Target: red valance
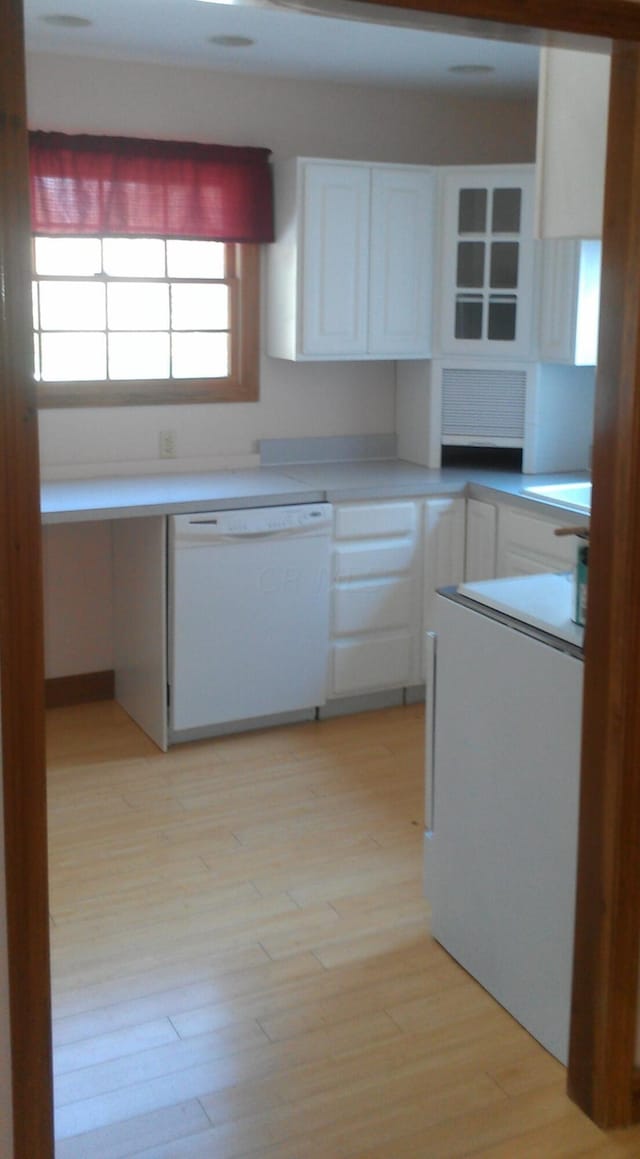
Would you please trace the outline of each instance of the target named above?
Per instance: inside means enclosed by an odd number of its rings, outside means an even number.
[[[35,234],[122,236],[151,236],[213,239],[226,242],[259,243],[273,241],[273,201],[269,150],[262,149],[155,140],[39,132],[29,133],[32,226]]]

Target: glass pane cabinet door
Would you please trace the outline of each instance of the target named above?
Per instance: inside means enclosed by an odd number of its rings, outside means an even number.
[[[523,171],[521,185],[514,181],[512,174],[491,173],[491,180],[482,181],[483,174],[466,181],[463,175],[453,176],[445,194],[446,250],[449,272],[444,279],[443,292],[452,294],[444,308],[443,350],[447,352],[464,351],[519,353],[528,338],[522,316],[531,299],[531,200],[532,174]]]
[[[492,233],[521,233],[522,190],[518,188],[495,188],[493,192],[492,215]]]
[[[481,232],[485,233],[487,226],[487,216],[488,194],[487,189],[478,188],[460,189],[459,198],[458,221],[458,230],[460,234]]]

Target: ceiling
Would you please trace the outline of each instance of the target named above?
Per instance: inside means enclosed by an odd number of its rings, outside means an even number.
[[[244,0],[213,3],[197,0],[24,0],[26,50],[177,64],[189,67],[383,86],[434,89],[467,95],[480,92],[490,95],[532,96],[536,92],[538,51],[534,46],[446,35],[395,23],[407,19],[407,13],[385,10],[385,19],[394,20],[393,25],[294,10],[295,0]],[[249,37],[254,43],[246,47],[212,45],[211,36]],[[61,26],[43,21],[46,16],[75,18],[92,21],[89,26]],[[468,72],[468,66],[477,66],[494,71]]]

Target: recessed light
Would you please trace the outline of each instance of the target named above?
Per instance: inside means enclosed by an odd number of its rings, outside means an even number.
[[[93,22],[86,18],[70,14],[50,14],[39,17],[42,22],[58,27],[71,28],[82,28],[91,26]]]
[[[215,35],[208,38],[209,43],[219,46],[228,47],[236,47],[240,48],[252,46],[256,42],[248,37],[240,35]]]
[[[451,66],[447,69],[451,73],[463,75],[480,75],[489,74],[495,72],[495,68],[493,66],[481,64],[470,64],[460,64]]]

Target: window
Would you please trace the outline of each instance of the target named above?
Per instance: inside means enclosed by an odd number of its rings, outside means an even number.
[[[106,238],[39,236],[33,242],[33,271],[34,362],[41,406],[145,404],[162,402],[249,401],[258,397],[259,247],[196,239]]]
[[[35,369],[41,406],[140,404],[157,402],[248,401],[258,397],[259,315],[259,245],[274,237],[269,150],[179,142],[37,133],[30,133],[31,198],[33,229],[33,296]]]

